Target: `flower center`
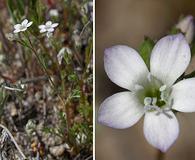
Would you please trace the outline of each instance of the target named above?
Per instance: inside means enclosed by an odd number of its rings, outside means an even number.
[[[26,26],[25,25],[21,25],[20,28],[20,30],[22,30],[26,28]]]
[[[147,79],[147,83],[142,86],[143,85],[135,85],[135,93],[140,101],[144,106],[145,113],[146,112],[150,112],[157,111],[157,115],[161,114],[162,113],[171,118],[171,114],[170,116],[167,112],[171,110],[171,108],[172,104],[170,104],[169,97],[171,90],[170,88],[169,88],[160,81],[150,74],[149,74]]]
[[[48,30],[52,28],[52,26],[50,25],[45,25],[45,29]]]

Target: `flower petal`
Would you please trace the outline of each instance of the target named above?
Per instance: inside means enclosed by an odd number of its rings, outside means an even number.
[[[52,23],[51,21],[47,21],[45,25],[49,26],[53,24]]]
[[[167,36],[159,40],[152,51],[150,62],[151,74],[168,86],[171,86],[178,78],[178,77],[182,75],[186,69],[190,61],[191,56],[190,49],[190,48],[185,38],[182,34],[179,34],[175,35]]]
[[[45,28],[45,25],[40,25],[38,26],[40,30],[41,29]]]
[[[25,28],[20,29],[20,31],[26,31],[27,29],[27,27],[23,27]]]
[[[31,26],[33,22],[31,20],[27,25],[27,27],[30,27]]]
[[[149,73],[146,65],[138,53],[133,49],[127,46],[122,45],[118,45],[112,47],[105,50],[104,60],[104,64],[105,70],[109,78],[115,83],[121,87],[131,90],[135,90],[135,85],[138,84],[142,85],[145,81],[148,74]]]
[[[50,28],[46,30],[49,32],[53,32],[54,30],[54,28]]]
[[[170,118],[166,115],[162,113],[160,115],[156,115],[157,112],[153,112],[155,111],[151,112],[147,112],[145,115],[144,122],[144,134],[147,141],[153,146],[157,148],[163,152],[166,152],[170,146],[174,143],[178,136],[179,132],[179,125],[177,119],[173,113],[172,111],[166,112],[167,113],[172,117]]]
[[[43,33],[47,31],[44,27],[43,29],[40,30],[40,33]]]
[[[172,108],[178,111],[185,112],[195,112],[195,78],[190,78],[181,81],[177,83],[172,87],[171,98],[172,100],[173,98],[173,104]]]
[[[56,23],[52,24],[52,26],[53,28],[58,26],[60,24],[57,23]]]
[[[14,29],[17,29],[15,30],[20,29],[21,25],[22,24],[16,24],[15,26],[14,24]]]
[[[24,26],[26,26],[28,22],[28,20],[26,19],[22,21],[24,22],[20,23]]]
[[[130,92],[122,92],[113,95],[109,97],[101,104],[98,114],[98,121],[103,124],[110,127],[114,128],[121,129],[127,128],[133,125],[141,118],[144,113],[144,109],[142,105],[143,104],[140,104],[135,95],[134,95]]]
[[[17,33],[21,31],[18,29],[16,29],[15,28],[14,33]]]

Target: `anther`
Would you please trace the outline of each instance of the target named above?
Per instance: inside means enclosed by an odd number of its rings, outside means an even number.
[[[152,98],[150,97],[145,97],[144,100],[144,105],[147,106],[151,105],[152,101]]]

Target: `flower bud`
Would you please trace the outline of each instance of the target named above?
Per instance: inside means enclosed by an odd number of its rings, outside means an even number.
[[[189,15],[185,17],[181,20],[180,20],[176,26],[176,28],[181,30],[183,32],[188,43],[191,43],[193,39],[194,35],[194,20],[193,16]]]
[[[6,38],[10,41],[14,41],[16,38],[14,34],[12,33],[8,33],[4,35],[7,37]]]
[[[52,9],[49,11],[49,15],[52,17],[58,17],[59,15],[58,10],[56,9]]]
[[[25,129],[27,133],[29,136],[33,134],[35,132],[36,128],[36,126],[35,121],[30,119],[29,121],[28,119],[27,125],[26,123]]]
[[[62,48],[61,48],[57,56],[58,61],[61,66],[62,62],[62,58],[63,59],[65,54],[72,55],[72,52],[70,48],[68,47],[64,47]]]

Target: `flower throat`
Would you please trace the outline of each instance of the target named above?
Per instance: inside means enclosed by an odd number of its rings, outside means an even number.
[[[137,85],[136,88],[136,94],[138,97],[140,101],[144,106],[145,113],[146,112],[148,112],[157,111],[157,115],[163,113],[170,118],[172,117],[166,112],[170,111],[172,104],[170,104],[169,99],[169,97],[171,90],[165,85],[150,74],[149,74],[147,79],[147,83],[143,86]]]

